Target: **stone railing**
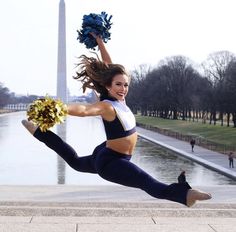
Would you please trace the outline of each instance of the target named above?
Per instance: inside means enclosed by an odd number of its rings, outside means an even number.
[[[25,104],[22,103],[18,104],[9,104],[4,106],[3,109],[5,110],[9,110],[20,111],[27,110],[29,104]]]

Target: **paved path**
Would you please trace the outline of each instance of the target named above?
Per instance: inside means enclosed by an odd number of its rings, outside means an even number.
[[[236,186],[222,187],[212,186],[202,190],[210,190],[213,194],[213,199],[197,204],[191,208],[169,201],[155,199],[140,190],[125,187],[117,185],[111,186],[75,186],[57,185],[55,186],[0,186],[0,232],[7,232],[90,232],[121,232],[125,231],[132,232],[154,232],[154,231],[167,232],[236,232],[236,198],[235,194],[236,190]]]
[[[232,185],[228,186],[202,186],[201,189],[212,193],[214,199],[204,202],[198,203],[194,207],[189,208],[177,203],[153,198],[140,190],[117,185],[111,186],[87,186],[57,185],[55,186],[0,186],[0,232],[7,232],[90,232],[121,232],[125,231],[134,232],[154,232],[154,231],[167,232],[236,232],[236,186]]]
[[[230,177],[236,180],[236,167],[234,168],[229,168],[229,163],[228,158],[226,155],[219,153],[197,146],[194,147],[194,152],[191,151],[191,147],[189,143],[184,141],[179,140],[174,138],[159,134],[159,133],[148,130],[138,127],[137,130],[140,136],[146,139],[162,146],[166,148],[174,151],[177,153],[203,165],[208,167]]]
[[[30,217],[0,217],[0,231],[3,232],[127,232],[198,232],[235,232],[235,218],[204,218],[194,217],[190,218],[162,217],[109,217],[111,216],[105,217],[41,217],[34,216]]]
[[[179,204],[161,200],[155,200],[138,190],[117,186],[89,186],[91,187],[67,186],[2,186],[0,196],[1,200],[0,205],[0,232],[7,232],[86,232],[121,232],[125,231],[132,232],[154,232],[154,231],[167,232],[235,232],[236,212],[236,200],[231,198],[232,194],[229,194],[230,203],[216,203],[209,201],[205,203],[197,204],[192,208],[188,208]],[[223,188],[221,193],[227,195]],[[15,195],[15,202],[12,196]],[[4,199],[9,201],[1,201]]]

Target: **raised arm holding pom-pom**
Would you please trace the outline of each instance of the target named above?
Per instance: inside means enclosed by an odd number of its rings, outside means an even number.
[[[98,45],[99,50],[102,58],[102,61],[107,64],[111,64],[112,62],[110,55],[108,52],[102,39],[100,36],[97,36],[93,33],[91,33],[94,37],[95,38]]]
[[[74,169],[81,172],[96,173],[106,180],[122,185],[141,189],[154,198],[164,199],[180,203],[190,207],[198,200],[206,200],[211,198],[210,194],[193,189],[184,183],[165,184],[158,181],[136,165],[131,162],[131,158],[137,141],[136,124],[134,115],[126,104],[125,99],[129,89],[130,78],[124,67],[119,64],[113,64],[110,56],[100,36],[93,34],[101,54],[101,61],[98,57],[88,57],[82,54],[78,66],[78,70],[74,78],[82,82],[84,92],[88,88],[95,90],[99,95],[100,101],[94,104],[89,105],[75,104],[69,104],[67,108],[70,115],[82,117],[91,116],[101,116],[104,126],[107,139],[101,144],[96,147],[91,155],[79,157],[74,149],[54,133],[50,130],[43,132],[31,122],[25,120],[21,121],[34,137],[56,152],[60,156]]]

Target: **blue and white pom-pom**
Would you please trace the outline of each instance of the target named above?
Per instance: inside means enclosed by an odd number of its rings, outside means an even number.
[[[101,12],[101,14],[90,13],[89,15],[84,15],[83,17],[82,28],[81,30],[77,30],[78,34],[77,41],[78,39],[80,43],[84,43],[86,47],[86,48],[95,50],[95,48],[97,45],[96,39],[89,33],[93,33],[96,35],[101,37],[105,43],[109,40],[110,40],[111,33],[109,31],[111,28],[112,23],[110,22],[112,17],[112,15],[108,17],[108,14],[105,12]]]

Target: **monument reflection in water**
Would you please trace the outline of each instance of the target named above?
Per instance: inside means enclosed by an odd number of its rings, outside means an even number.
[[[18,112],[0,116],[0,185],[48,185],[61,184],[84,185],[107,185],[114,184],[104,180],[96,174],[81,173],[74,170],[67,165],[56,153],[34,138],[21,124],[21,120],[26,117],[25,112]],[[193,185],[218,185],[235,184],[235,181],[228,178],[213,171],[207,169],[191,161],[171,153],[145,140],[139,138],[135,152],[131,160],[157,179],[166,183],[176,182],[178,175],[182,169],[186,170],[187,180]],[[72,117],[67,117],[66,123],[62,124],[52,130],[68,142],[77,152],[79,156],[90,155],[95,147],[105,140],[105,136],[102,123],[99,117],[88,117],[84,118]]]
[[[66,167],[66,164],[64,160],[59,156],[57,156],[57,184],[65,184]],[[66,140],[66,130],[67,122],[65,122],[65,123],[58,126],[57,127],[57,135],[61,137],[65,142]]]

